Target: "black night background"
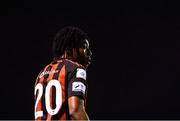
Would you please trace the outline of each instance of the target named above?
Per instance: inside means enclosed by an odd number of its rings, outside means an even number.
[[[2,62],[1,79],[0,119],[34,119],[34,82],[38,73],[45,65],[51,61],[51,41],[56,32],[63,27],[67,25],[72,25],[77,26],[87,32],[90,38],[90,46],[93,52],[92,63],[89,67],[88,72],[89,89],[88,96],[87,109],[90,119],[180,119],[180,54],[180,9],[176,7],[177,3],[169,3],[162,1],[157,2],[149,1],[144,2],[130,1],[115,3],[99,3],[70,1],[66,3],[61,2],[57,3],[49,2],[40,3],[26,2],[10,2],[2,5],[1,24],[1,58]]]

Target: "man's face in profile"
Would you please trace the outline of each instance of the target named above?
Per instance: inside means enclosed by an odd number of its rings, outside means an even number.
[[[77,62],[78,62],[87,68],[90,63],[91,59],[92,52],[91,51],[89,48],[89,44],[88,40],[85,40],[81,45],[78,49],[77,47]]]

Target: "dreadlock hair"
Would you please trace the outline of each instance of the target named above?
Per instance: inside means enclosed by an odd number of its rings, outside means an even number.
[[[71,49],[80,47],[80,45],[86,40],[84,39],[88,39],[88,37],[86,33],[82,30],[80,28],[71,26],[66,26],[68,27],[65,27],[59,31],[57,33],[54,38],[52,45],[52,50],[53,58],[59,57],[63,55],[66,50],[70,50]]]

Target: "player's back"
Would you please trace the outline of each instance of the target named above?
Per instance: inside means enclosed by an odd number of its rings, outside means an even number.
[[[77,68],[82,68],[84,67],[79,64],[66,59],[57,59],[48,65],[41,71],[36,80],[34,93],[35,95],[35,110],[34,108],[35,118],[37,120],[62,120],[69,119],[68,101],[68,88],[69,82],[67,81],[70,81],[74,72]]]

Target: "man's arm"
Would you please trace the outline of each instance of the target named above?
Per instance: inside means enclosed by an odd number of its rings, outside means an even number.
[[[84,104],[84,100],[76,96],[73,96],[69,97],[68,101],[69,109],[69,113],[72,120],[89,120],[89,118],[85,110]]]

